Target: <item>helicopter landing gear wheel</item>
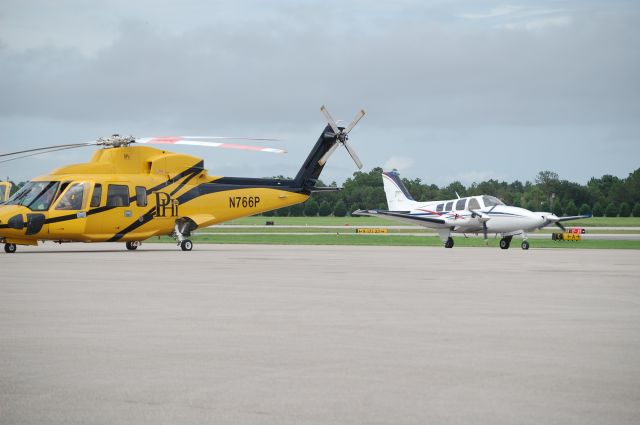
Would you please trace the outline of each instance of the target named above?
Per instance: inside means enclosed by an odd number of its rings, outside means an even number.
[[[528,250],[530,246],[528,241],[526,240],[524,240],[521,244],[521,248],[524,250]]]
[[[445,243],[445,248],[453,248],[454,245],[454,241],[450,236]]]
[[[142,245],[140,241],[128,241],[127,243],[126,241],[126,246],[127,250],[135,250]]]
[[[193,245],[192,241],[188,239],[185,239],[180,242],[180,246],[183,251],[191,251],[193,247]]]
[[[17,249],[17,248],[16,244],[11,243],[7,243],[4,245],[4,249],[6,253],[15,253]]]

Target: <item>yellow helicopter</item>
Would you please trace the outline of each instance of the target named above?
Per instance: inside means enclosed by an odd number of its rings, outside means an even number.
[[[358,167],[362,169],[362,163],[347,142],[349,133],[365,114],[362,109],[347,127],[339,127],[323,105],[321,109],[328,123],[294,179],[274,179],[208,176],[202,159],[192,156],[135,144],[180,144],[252,150],[280,153],[284,150],[231,144],[201,140],[217,138],[167,137],[138,139],[116,135],[91,142],[34,149],[0,155],[6,157],[27,153],[21,157],[32,155],[34,151],[57,150],[91,145],[100,146],[89,162],[60,167],[49,174],[30,181],[6,201],[0,203],[0,243],[4,243],[5,252],[14,253],[19,245],[37,245],[38,241],[73,242],[125,242],[128,250],[136,250],[144,240],[154,236],[171,235],[183,251],[191,251],[193,244],[189,237],[194,230],[234,219],[288,206],[306,201],[312,192],[328,189],[315,186],[327,160],[339,145],[344,146]]]

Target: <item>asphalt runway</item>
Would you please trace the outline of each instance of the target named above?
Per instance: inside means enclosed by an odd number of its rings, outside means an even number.
[[[565,250],[401,247],[196,245],[193,252],[181,252],[174,245],[145,244],[137,252],[127,252],[122,244],[47,244],[38,248],[20,247],[17,254],[0,255],[0,424],[571,424],[635,424],[640,423],[640,250]]]

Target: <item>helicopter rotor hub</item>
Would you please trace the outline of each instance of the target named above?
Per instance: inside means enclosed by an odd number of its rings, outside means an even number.
[[[128,146],[133,143],[135,143],[135,138],[132,136],[121,136],[117,134],[107,137],[97,138],[97,144],[108,148],[111,147],[121,147]]]

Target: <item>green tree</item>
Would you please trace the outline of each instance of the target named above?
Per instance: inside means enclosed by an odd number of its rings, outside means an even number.
[[[578,209],[574,201],[573,200],[569,200],[566,205],[564,211],[565,214],[569,216],[574,216],[578,214]]]
[[[582,215],[586,215],[592,212],[591,208],[588,204],[584,203],[586,204],[582,204],[579,210],[579,214]]]
[[[338,200],[335,205],[333,213],[335,217],[343,217],[347,215],[347,210],[345,204],[342,200]]]
[[[313,199],[309,199],[305,204],[304,211],[304,215],[308,217],[314,217],[318,215],[319,206],[317,202]]]
[[[562,216],[564,212],[564,208],[561,201],[560,200],[556,200],[553,204],[552,211],[552,213],[558,216]]]
[[[332,212],[332,210],[331,206],[328,201],[325,200],[321,202],[318,210],[318,214],[323,217],[329,216]]]
[[[640,217],[640,202],[637,202],[634,206],[633,210],[632,211],[634,217]]]
[[[540,205],[540,211],[546,212],[550,212],[550,208],[551,209],[549,204],[547,201],[543,201]]]
[[[612,202],[611,202],[607,205],[605,213],[607,217],[616,217],[618,214],[618,207]]]
[[[300,217],[304,215],[304,211],[305,205],[304,203],[299,203],[293,205],[289,207],[290,216]]]
[[[619,216],[622,217],[629,217],[631,213],[631,209],[628,203],[627,202],[623,202],[620,204],[619,211]]]
[[[598,201],[594,204],[592,212],[594,216],[599,217],[603,217],[604,215],[604,207],[600,201]]]

